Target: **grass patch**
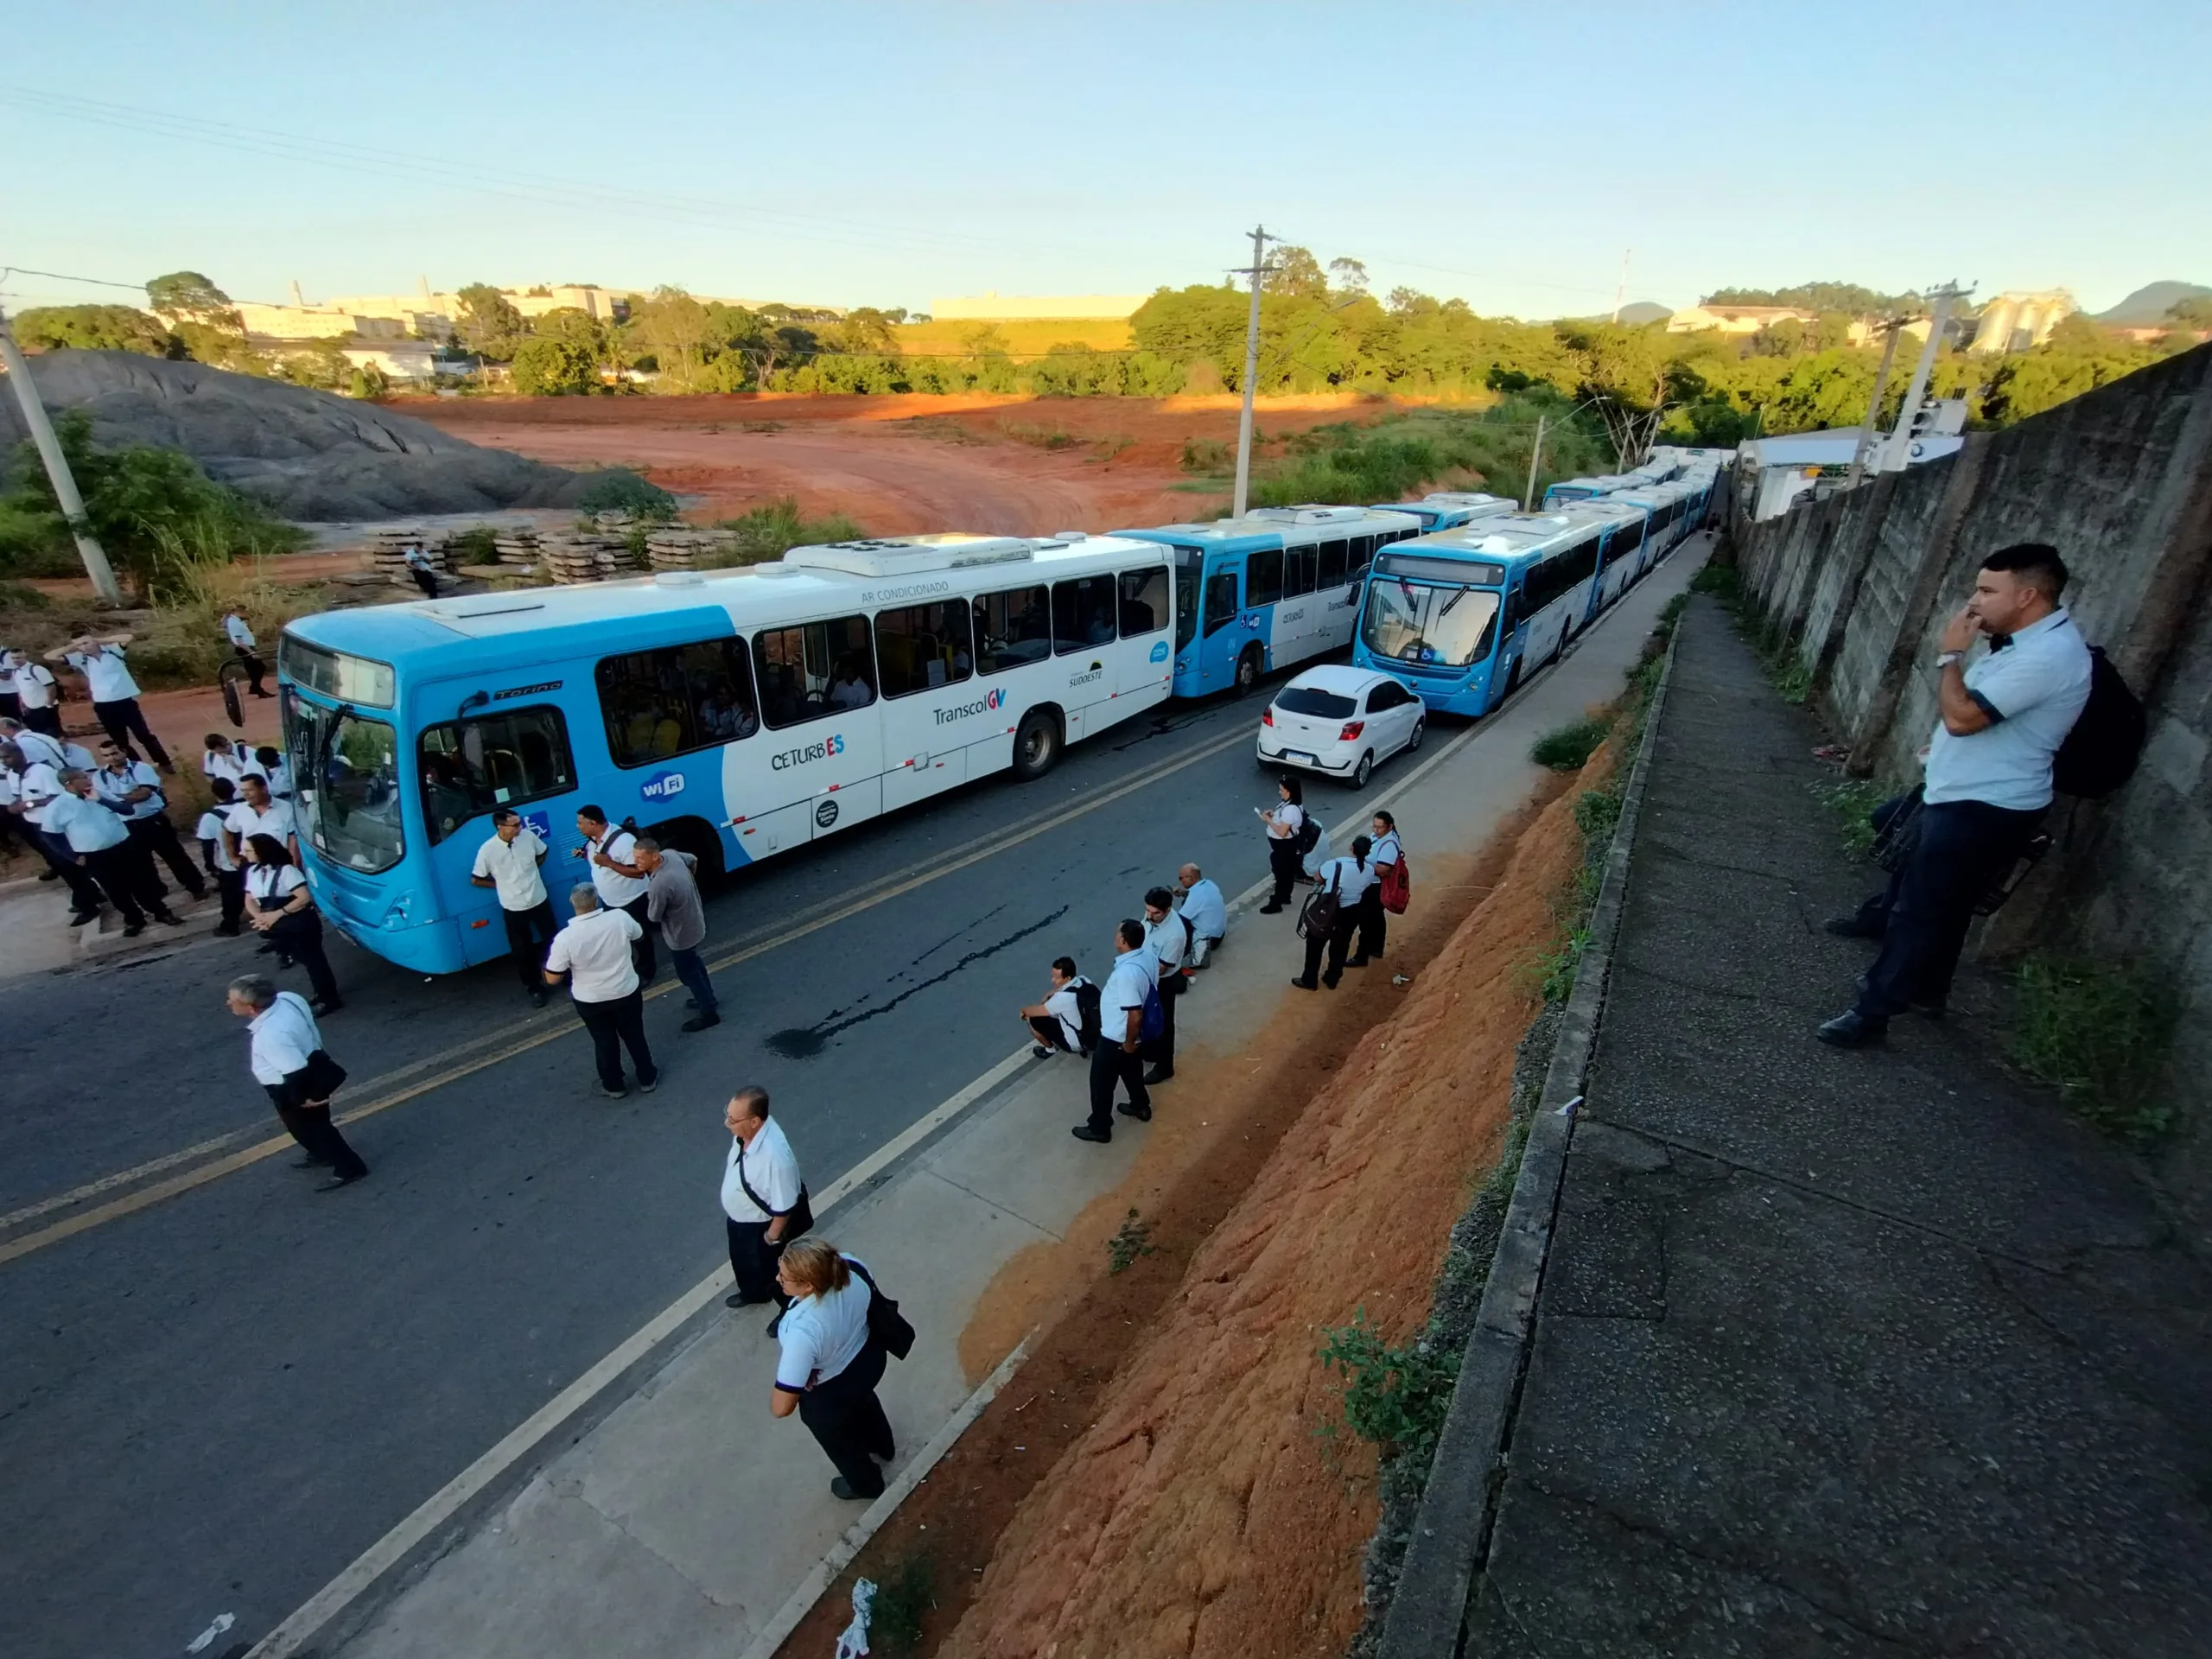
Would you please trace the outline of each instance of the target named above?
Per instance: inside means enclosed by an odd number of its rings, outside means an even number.
[[[640,520],[664,523],[675,519],[678,506],[674,496],[653,485],[629,467],[609,467],[594,475],[576,501],[580,512],[588,516],[603,512],[624,512]]]
[[[1062,429],[1044,427],[1033,423],[1001,420],[996,423],[1001,430],[1017,442],[1055,452],[1079,446],[1084,441]]]
[[[1768,677],[1783,701],[1794,706],[1802,706],[1810,693],[1813,679],[1812,669],[1792,652],[1784,656],[1779,653],[1768,660]]]
[[[1218,440],[1192,438],[1185,441],[1182,448],[1179,461],[1180,469],[1186,474],[1210,477],[1229,473],[1233,464],[1233,454],[1230,444]]]
[[[1139,1221],[1139,1210],[1132,1206],[1128,1211],[1126,1219],[1107,1245],[1110,1274],[1118,1274],[1125,1271],[1141,1257],[1156,1253],[1156,1248],[1149,1243],[1150,1224]]]
[[[1733,567],[1709,562],[1693,576],[1688,584],[1688,592],[1713,597],[1724,605],[1732,608],[1740,602],[1741,594],[1737,571]]]
[[[2175,1114],[2157,1092],[2176,1014],[2171,999],[2154,978],[2133,967],[2038,952],[2024,958],[2013,973],[2017,1000],[2007,1045],[2012,1059],[2028,1077],[2056,1087],[2068,1105],[2103,1132],[2142,1147],[2154,1144],[2172,1131]]]
[[[1385,1459],[1413,1458],[1425,1465],[1433,1452],[1451,1402],[1461,1358],[1457,1351],[1434,1351],[1421,1338],[1402,1348],[1390,1346],[1365,1320],[1363,1306],[1356,1310],[1350,1325],[1325,1329],[1319,1357],[1325,1368],[1343,1374],[1344,1425],[1358,1439],[1375,1446]],[[1334,1432],[1333,1424],[1322,1427],[1324,1435]]]
[[[1870,856],[1877,836],[1870,815],[1887,797],[1881,786],[1868,779],[1847,779],[1812,787],[1816,798],[1835,816],[1845,850],[1855,859]]]
[[[795,497],[783,497],[722,523],[720,527],[734,535],[734,546],[702,555],[699,563],[708,569],[754,564],[776,559],[793,547],[859,539],[866,535],[860,524],[839,513],[812,518],[803,513]]]
[[[1538,499],[1551,482],[1611,467],[1617,459],[1599,425],[1568,413],[1558,401],[1514,396],[1478,411],[1433,408],[1393,415],[1371,423],[1337,423],[1288,436],[1281,456],[1262,468],[1250,493],[1254,506],[1281,506],[1308,502],[1369,505],[1407,499],[1422,486],[1490,486],[1497,493],[1518,496],[1526,484],[1537,416],[1548,420],[1536,484]]]
[[[1548,731],[1538,739],[1530,752],[1531,760],[1556,772],[1579,771],[1604,741],[1613,724],[1611,717],[1592,716]]]
[[[869,1635],[872,1650],[890,1656],[919,1652],[926,1616],[937,1607],[934,1560],[926,1551],[906,1557],[878,1586],[870,1612]]]

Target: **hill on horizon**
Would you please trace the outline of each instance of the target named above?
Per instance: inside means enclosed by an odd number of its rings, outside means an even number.
[[[2094,321],[2120,327],[2152,327],[2162,321],[2170,308],[2185,299],[2202,296],[2212,296],[2212,287],[2176,280],[2164,280],[2142,286],[2107,310],[2094,315]]]

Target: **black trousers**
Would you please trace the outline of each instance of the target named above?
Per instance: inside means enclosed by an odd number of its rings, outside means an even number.
[[[634,990],[623,997],[604,1001],[574,1001],[580,1019],[591,1035],[600,1082],[610,1090],[625,1087],[620,1051],[626,1046],[641,1084],[655,1082],[658,1073],[646,1045],[643,1020],[641,991]]]
[[[1294,886],[1303,874],[1303,860],[1295,847],[1294,839],[1270,839],[1268,845],[1270,866],[1274,885],[1269,902],[1278,907],[1287,903]]]
[[[1172,979],[1163,975],[1160,988],[1163,1020],[1161,1035],[1147,1047],[1145,1057],[1166,1070],[1173,1071],[1176,1049],[1176,1010],[1186,987],[1179,977]]]
[[[544,961],[558,927],[549,897],[528,911],[502,909],[501,913],[512,959],[525,991],[534,995],[544,993],[548,988],[543,976]]]
[[[1088,1122],[1090,1128],[1110,1133],[1116,1085],[1125,1085],[1131,1107],[1143,1110],[1150,1109],[1149,1095],[1142,1080],[1143,1063],[1139,1054],[1127,1051],[1109,1031],[1092,1052],[1090,1076],[1090,1104]]]
[[[250,694],[256,696],[268,696],[263,683],[266,671],[266,664],[252,649],[238,645],[234,649],[235,655],[248,676]]]
[[[128,840],[116,846],[83,855],[85,867],[114,907],[122,914],[127,925],[143,925],[147,911],[162,914],[168,910],[155,878],[150,860],[143,847]]]
[[[1302,981],[1309,986],[1315,982],[1317,972],[1320,969],[1325,950],[1327,957],[1326,972],[1320,973],[1320,982],[1333,987],[1340,980],[1350,944],[1360,925],[1360,912],[1357,906],[1346,909],[1340,907],[1336,924],[1326,936],[1308,937],[1305,941],[1305,957]]]
[[[206,885],[202,872],[181,844],[175,830],[165,814],[158,813],[128,821],[127,830],[151,859],[156,857],[167,865],[180,884],[196,899],[205,896]]]
[[[103,902],[100,887],[90,872],[68,848],[65,838],[52,836],[37,825],[24,823],[22,829],[35,847],[71,892],[73,910],[79,914],[98,913]]]
[[[276,1106],[280,1121],[309,1157],[331,1167],[335,1176],[354,1179],[368,1173],[368,1166],[346,1140],[335,1124],[328,1103],[290,1105],[278,1102]],[[272,1096],[283,1085],[271,1087]]]
[[[438,597],[438,588],[435,576],[431,571],[410,566],[409,570],[410,575],[425,596],[433,599]]]
[[[621,906],[622,910],[639,923],[640,935],[632,946],[633,965],[642,983],[649,983],[657,973],[657,960],[654,939],[656,930],[648,915],[648,895],[640,894],[638,898]]]
[[[322,925],[318,912],[311,907],[283,918],[270,930],[267,937],[308,972],[314,999],[332,1004],[341,1001],[334,975],[325,951]]]
[[[895,1447],[892,1430],[875,1391],[886,1368],[886,1351],[871,1339],[854,1362],[837,1376],[820,1382],[800,1396],[798,1415],[856,1496],[872,1497],[880,1495],[886,1485],[882,1473],[872,1460],[871,1453],[888,1459]]]
[[[1388,912],[1383,906],[1379,884],[1363,895],[1358,913],[1358,956],[1377,960],[1383,956],[1386,944]]]
[[[766,1237],[767,1222],[739,1222],[725,1216],[729,1257],[738,1293],[749,1300],[757,1301],[772,1299],[779,1307],[788,1307],[791,1299],[777,1281],[776,1271],[782,1252],[781,1243],[771,1243]]]
[[[1885,1019],[1916,1003],[1941,1005],[1946,999],[1976,904],[2018,860],[2044,816],[2042,810],[2014,810],[1977,801],[1923,805],[1918,843],[1892,879],[1885,900],[1886,919],[1880,953],[1862,980],[1856,1009],[1866,1019]]]
[[[235,935],[240,931],[244,911],[245,890],[245,874],[243,870],[218,870],[213,874],[221,905],[221,929]]]
[[[58,705],[48,704],[41,707],[24,709],[21,715],[22,723],[27,728],[58,740],[63,737],[61,721]]]
[[[1066,1041],[1064,1029],[1057,1016],[1030,1016],[1027,1021],[1039,1042],[1050,1048],[1064,1052],[1076,1052]]]
[[[149,757],[158,766],[167,770],[171,765],[169,756],[157,737],[151,731],[135,697],[95,702],[92,705],[96,717],[108,737],[128,756],[137,758],[130,741],[134,733],[144,745]]]

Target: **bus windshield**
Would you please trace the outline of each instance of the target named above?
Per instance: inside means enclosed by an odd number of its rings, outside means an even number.
[[[1500,597],[1497,591],[1435,585],[1379,575],[1370,583],[1360,635],[1368,650],[1378,658],[1423,666],[1463,668],[1487,658],[1492,649]]]
[[[401,817],[397,744],[391,724],[360,715],[349,706],[331,711],[301,698],[287,696],[287,741],[293,760],[296,798],[306,838],[326,857],[354,871],[373,873],[389,869],[399,861],[404,846]]]

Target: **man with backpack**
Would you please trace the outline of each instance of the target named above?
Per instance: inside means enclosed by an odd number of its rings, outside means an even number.
[[[1143,925],[1133,919],[1124,919],[1116,925],[1116,963],[1101,995],[1103,1036],[1092,1055],[1090,1077],[1090,1108],[1088,1120],[1071,1131],[1077,1139],[1100,1144],[1110,1142],[1117,1085],[1126,1087],[1129,1100],[1118,1109],[1141,1122],[1149,1122],[1152,1113],[1140,1058],[1141,1044],[1159,1029],[1160,1002],[1156,985],[1156,959],[1146,946]]]
[[[1142,1080],[1148,1088],[1173,1078],[1174,1069],[1177,1004],[1189,987],[1188,963],[1196,936],[1187,918],[1173,910],[1174,894],[1165,887],[1154,887],[1144,895],[1146,945],[1157,963],[1157,987],[1161,1006],[1162,1032],[1147,1056],[1154,1063]]]
[[[1038,1039],[1031,1050],[1035,1058],[1046,1058],[1057,1052],[1077,1052],[1088,1058],[1095,1052],[1101,1037],[1101,994],[1098,987],[1079,975],[1073,958],[1064,956],[1053,961],[1051,969],[1052,988],[1039,1003],[1021,1008],[1020,1015]]]
[[[1983,561],[1972,595],[1944,629],[1935,661],[1940,716],[1928,753],[1916,843],[1897,871],[1883,904],[1831,926],[1831,931],[1881,939],[1881,951],[1863,978],[1855,1006],[1818,1027],[1818,1037],[1834,1046],[1855,1047],[1882,1039],[1890,1018],[1910,1008],[1940,1015],[1977,904],[2029,846],[2054,795],[2054,760],[2091,700],[2092,653],[2060,601],[2069,573],[2055,548],[2026,543],[2001,550]],[[1970,665],[1966,660],[1977,638],[1989,645]]]

